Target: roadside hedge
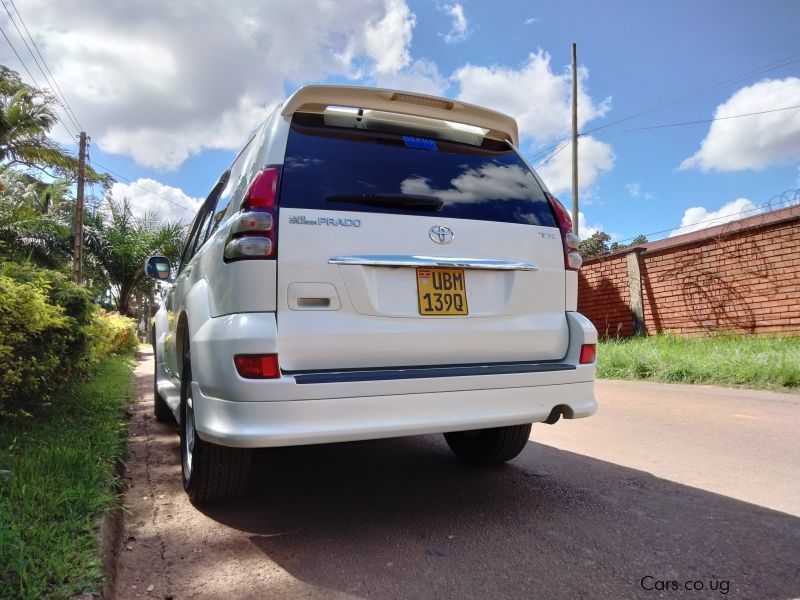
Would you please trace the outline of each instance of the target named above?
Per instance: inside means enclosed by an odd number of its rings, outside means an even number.
[[[85,290],[71,282],[65,274],[22,263],[0,262],[0,413],[12,413],[48,401],[52,393],[70,379],[84,375],[91,366],[109,354],[132,351],[138,343],[135,324],[132,319],[103,312],[91,302]]]

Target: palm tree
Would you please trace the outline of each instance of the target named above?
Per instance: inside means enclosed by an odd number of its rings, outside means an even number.
[[[68,182],[60,181],[45,183],[29,175],[11,170],[3,174],[0,184],[0,255],[23,260],[30,260],[40,266],[48,268],[60,268],[70,260],[72,250],[70,225],[75,204],[68,199],[69,187]]]
[[[94,289],[108,289],[119,313],[132,316],[131,304],[136,296],[149,296],[150,282],[145,276],[143,268],[145,259],[152,255],[162,255],[177,263],[183,246],[186,226],[181,222],[161,222],[156,214],[151,212],[138,217],[132,213],[126,201],[116,202],[108,195],[103,209],[94,216],[89,216],[85,225],[87,256],[87,277],[94,280]]]
[[[58,102],[52,95],[24,84],[16,72],[0,64],[0,175],[15,166],[44,171],[48,176],[73,180],[77,173],[78,159],[52,140],[46,136],[57,122],[56,106]],[[108,184],[112,181],[109,176],[99,174],[87,165],[86,172],[87,181]]]

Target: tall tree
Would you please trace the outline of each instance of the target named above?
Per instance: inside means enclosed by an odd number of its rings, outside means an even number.
[[[32,87],[23,82],[16,72],[0,64],[0,174],[14,167],[42,171],[51,177],[73,180],[76,176],[78,159],[47,136],[57,122],[57,100],[50,94]],[[87,181],[108,184],[111,180],[110,176],[98,174],[90,166],[86,171]]]
[[[28,260],[46,268],[59,268],[66,264],[71,255],[70,228],[74,203],[68,200],[69,186],[66,181],[43,182],[30,175],[9,170],[2,174],[0,181],[0,256]]]
[[[145,293],[149,283],[144,274],[143,268],[145,259],[152,255],[163,255],[176,263],[182,250],[186,226],[181,222],[161,222],[156,213],[148,213],[138,217],[134,215],[126,201],[120,202],[114,201],[109,194],[102,209],[85,224],[88,269],[87,274],[104,280],[95,283],[94,288],[104,287],[109,290],[118,311],[127,315],[132,314],[131,303],[135,295]]]
[[[610,235],[601,231],[597,231],[587,238],[581,241],[579,247],[579,252],[584,259],[588,259],[598,257],[606,254],[609,252],[609,248],[608,244],[611,239]]]
[[[71,229],[74,216],[74,204],[70,199],[72,183],[76,180],[78,159],[47,136],[57,122],[57,100],[49,94],[25,84],[15,71],[0,65],[0,255],[33,261],[44,267],[58,268],[66,264],[72,253]],[[99,174],[89,167],[86,172],[87,182],[97,182],[105,187],[113,181],[109,176]]]

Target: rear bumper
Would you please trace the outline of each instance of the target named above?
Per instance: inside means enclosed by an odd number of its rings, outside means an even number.
[[[595,364],[578,365],[581,344],[597,342],[596,330],[588,320],[577,312],[566,313],[569,326],[569,348],[558,369],[543,369],[539,372],[496,372],[492,374],[476,374],[469,368],[454,376],[413,376],[387,380],[380,377],[343,377],[339,374],[295,374],[269,380],[241,379],[232,367],[216,357],[241,353],[271,351],[264,347],[264,330],[274,326],[272,315],[245,315],[224,320],[211,320],[227,326],[211,335],[198,335],[192,343],[193,389],[195,424],[201,438],[222,445],[237,447],[269,447],[360,440],[504,426],[547,420],[555,408],[568,419],[590,416],[597,408],[593,392]]]
[[[204,395],[197,382],[192,384],[196,426],[202,439],[222,445],[238,447],[271,447],[362,440],[494,427],[544,421],[557,406],[566,418],[588,417],[598,409],[593,392],[593,382],[586,382],[527,387],[427,393],[367,396],[314,400],[251,402],[228,401]]]

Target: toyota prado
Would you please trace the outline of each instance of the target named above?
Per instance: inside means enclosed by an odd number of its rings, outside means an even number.
[[[234,497],[247,483],[251,448],[310,444],[441,433],[456,456],[468,464],[497,464],[513,458],[524,449],[533,423],[589,416],[597,409],[593,393],[596,329],[577,310],[577,270],[581,263],[569,215],[519,154],[517,123],[506,115],[455,100],[389,90],[336,86],[310,86],[300,89],[272,114],[213,187],[194,220],[174,279],[167,258],[151,257],[146,264],[147,275],[165,281],[163,303],[154,320],[155,372],[155,417],[179,422],[184,487],[194,503]]]

